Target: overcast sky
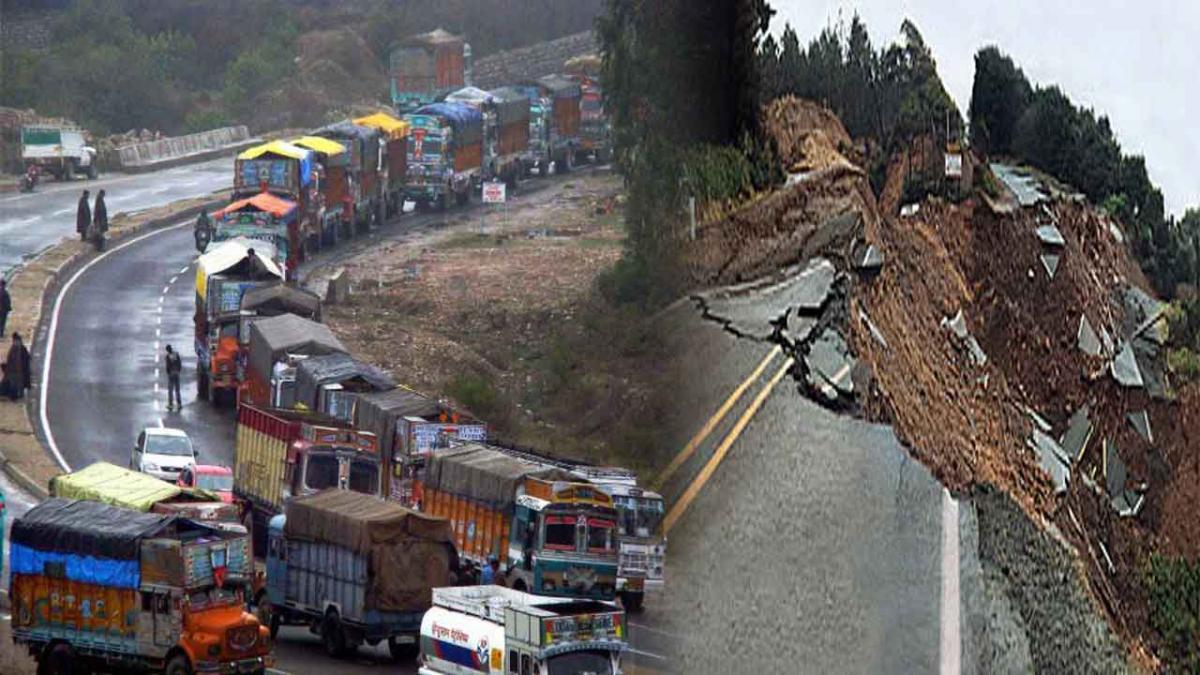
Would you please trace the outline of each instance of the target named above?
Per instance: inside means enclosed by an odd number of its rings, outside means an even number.
[[[1125,153],[1145,155],[1151,179],[1163,190],[1168,211],[1179,216],[1188,205],[1200,206],[1200,177],[1192,168],[1200,162],[1200,86],[1200,6],[1164,0],[1118,2],[1111,0],[976,0],[964,3],[936,0],[770,0],[777,11],[771,30],[777,34],[790,22],[804,44],[842,14],[847,23],[855,11],[864,19],[876,48],[897,38],[903,18],[912,19],[933,51],[942,79],[965,116],[968,107],[974,69],[972,56],[981,47],[993,43],[1013,58],[1034,84],[1058,84],[1077,105],[1088,106],[1108,116]]]

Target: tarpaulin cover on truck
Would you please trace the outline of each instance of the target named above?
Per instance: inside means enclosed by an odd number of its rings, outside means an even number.
[[[376,113],[371,115],[353,119],[352,122],[356,125],[375,128],[381,131],[390,140],[394,140],[408,136],[410,125],[406,122],[385,113]]]
[[[378,165],[379,145],[377,141],[380,136],[379,130],[372,127],[358,125],[346,120],[339,122],[325,126],[313,132],[314,135],[328,138],[343,139],[354,139],[359,144],[362,168],[372,170]]]
[[[237,160],[252,160],[271,155],[299,161],[300,165],[300,180],[301,186],[305,186],[311,181],[313,154],[311,150],[293,145],[284,141],[277,140],[247,149],[237,156]]]
[[[285,219],[293,215],[298,206],[295,202],[278,197],[267,192],[261,192],[250,197],[236,201],[215,212],[214,217],[218,219],[230,213],[246,210],[256,210],[268,213],[277,219]]]
[[[410,416],[432,419],[436,419],[443,409],[435,400],[404,387],[361,396],[355,402],[355,427],[376,433],[382,455],[388,457],[393,456],[395,433],[398,420]]]
[[[345,383],[354,380],[361,381],[374,391],[385,391],[395,387],[395,383],[385,372],[373,365],[363,362],[343,353],[337,353],[305,359],[296,367],[296,400],[305,403],[311,409],[315,409],[318,391],[322,385],[332,383]]]
[[[530,101],[528,96],[523,92],[513,87],[506,87],[490,91],[497,114],[497,120],[500,126],[504,126],[521,121],[527,124],[530,118]]]
[[[430,456],[426,470],[425,481],[426,487],[450,493],[479,502],[500,510],[511,508],[515,502],[517,487],[528,477],[551,481],[572,479],[566,472],[517,458],[482,444],[471,443]]]
[[[251,288],[244,293],[241,303],[241,310],[255,312],[260,316],[267,317],[290,313],[319,322],[321,304],[320,297],[313,292],[291,286],[281,282],[273,284]]]
[[[453,553],[453,533],[448,520],[420,513],[369,495],[347,490],[327,490],[314,495],[292,498],[285,506],[284,534],[288,538],[336,545],[368,557],[367,607],[385,611],[421,611],[430,607],[432,588],[450,585],[450,564]]]
[[[423,106],[415,111],[416,114],[435,115],[447,121],[453,129],[459,144],[466,145],[477,142],[482,138],[482,113],[476,108],[466,103],[450,102],[443,102]]]
[[[565,76],[555,74],[542,77],[537,80],[540,86],[551,93],[554,98],[576,98],[581,96],[581,87],[577,82]]]
[[[155,503],[172,499],[181,495],[181,488],[149,475],[134,471],[105,462],[96,462],[83,469],[56,476],[50,480],[50,495],[63,498],[90,500],[147,513]]]
[[[269,381],[273,364],[287,353],[295,353],[316,356],[333,353],[344,353],[348,351],[327,326],[292,314],[282,315],[258,320],[250,325],[250,366],[265,381]]]
[[[305,136],[289,141],[295,145],[308,148],[322,154],[330,156],[347,153],[347,148],[338,142],[329,139],[316,136]]]
[[[237,238],[221,242],[198,258],[195,286],[198,297],[207,299],[207,282],[211,276],[232,271],[245,270],[252,263],[262,272],[283,280],[284,273],[274,259],[276,254],[275,247],[266,241]],[[254,262],[249,261],[250,250],[254,252]]]

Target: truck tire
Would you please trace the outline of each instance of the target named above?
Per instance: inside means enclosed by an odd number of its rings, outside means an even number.
[[[259,620],[261,624],[269,627],[270,636],[273,641],[276,639],[281,621],[279,613],[274,610],[269,601],[266,590],[259,592],[254,601],[254,613]]]
[[[185,654],[180,653],[173,656],[168,663],[164,673],[167,675],[192,675],[192,669],[187,657]]]
[[[97,179],[98,175],[96,167],[94,162],[87,167],[87,176],[88,180],[93,180]]]
[[[419,643],[415,641],[411,643],[400,643],[393,637],[389,637],[388,643],[389,652],[396,663],[402,663],[414,661],[419,654]]]
[[[65,164],[63,171],[63,180],[70,181],[74,180],[74,163],[68,160]]]
[[[340,618],[336,610],[329,610],[322,621],[320,629],[322,644],[328,656],[335,658],[341,658],[348,652],[346,636],[340,622]]]
[[[73,650],[68,644],[59,642],[47,647],[38,663],[37,675],[80,675],[85,672],[84,668],[77,664]]]
[[[470,192],[465,191],[463,192],[455,192],[455,199],[457,206],[465,206],[469,203],[470,197]]]

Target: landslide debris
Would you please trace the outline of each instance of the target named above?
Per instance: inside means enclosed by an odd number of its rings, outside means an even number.
[[[791,174],[824,169],[836,165],[850,166],[851,162],[843,155],[852,147],[852,140],[839,119],[828,109],[809,101],[787,96],[773,101],[765,107],[762,117],[764,130],[775,142],[783,165]]]

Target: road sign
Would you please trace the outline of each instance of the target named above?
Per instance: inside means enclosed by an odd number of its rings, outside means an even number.
[[[953,153],[945,153],[945,176],[956,178],[962,177],[963,167],[963,158],[961,154]]]
[[[482,193],[482,199],[483,203],[506,203],[506,185],[504,182],[492,181],[483,184]]]

